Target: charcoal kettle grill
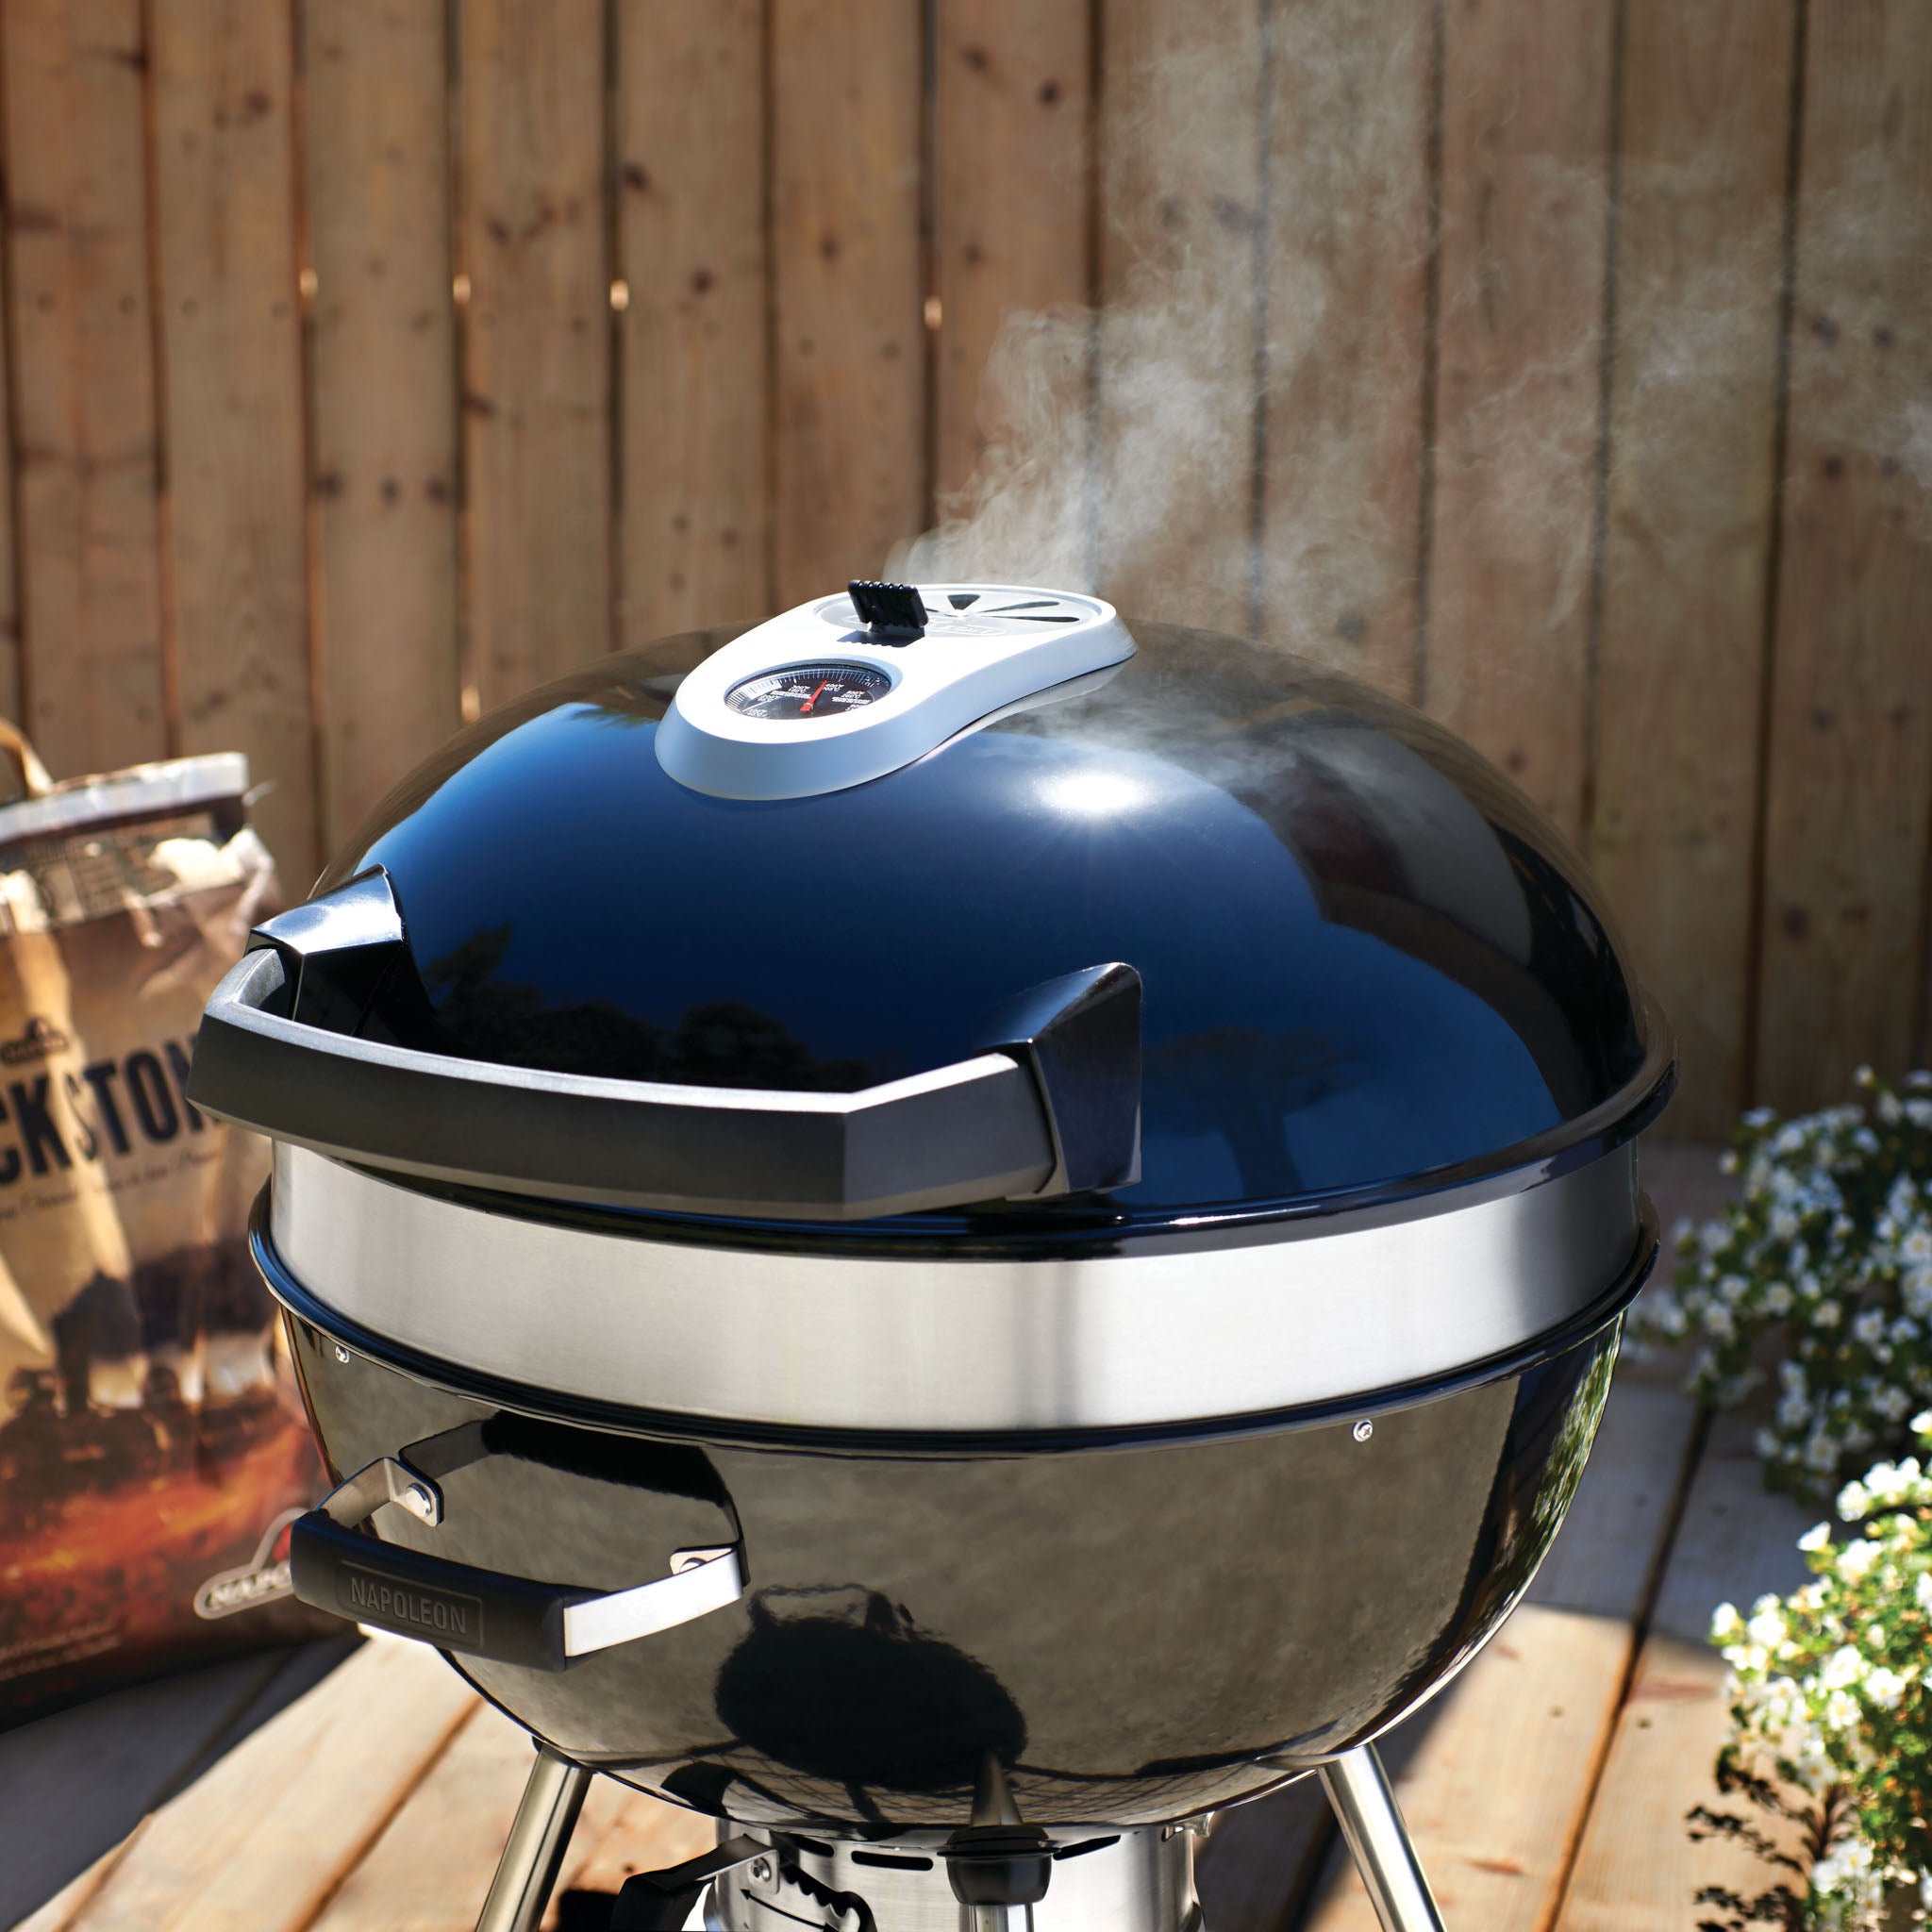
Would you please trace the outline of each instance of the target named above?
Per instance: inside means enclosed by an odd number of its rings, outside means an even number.
[[[1576,862],[1525,800],[1455,738],[1351,681],[1218,634],[1122,619],[1095,597],[1008,585],[855,585],[756,625],[685,635],[580,670],[466,729],[384,801],[304,905],[265,924],[208,1005],[193,1064],[195,1104],[275,1142],[252,1234],[336,1488],[291,1533],[297,1594],[361,1623],[428,1641],[538,1740],[537,1763],[481,1925],[535,1926],[589,1778],[610,1775],[718,1820],[715,1853],[626,1884],[612,1926],[675,1927],[1193,1932],[1192,1834],[1211,1813],[1318,1774],[1388,1926],[1438,1923],[1372,1744],[1473,1657],[1521,1596],[1567,1509],[1601,1413],[1621,1318],[1657,1251],[1634,1142],[1668,1097],[1672,1047]]]

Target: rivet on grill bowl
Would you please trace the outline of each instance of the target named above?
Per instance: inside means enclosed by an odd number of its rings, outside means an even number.
[[[1368,1419],[1362,1419],[1355,1424],[1352,1432],[1354,1441],[1359,1443],[1368,1441],[1374,1434],[1374,1423]]]
[[[340,1343],[335,1343],[333,1351],[336,1361],[341,1365],[348,1365],[352,1359],[350,1352],[346,1347]]]

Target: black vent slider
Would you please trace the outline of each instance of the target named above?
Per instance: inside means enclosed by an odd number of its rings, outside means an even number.
[[[866,580],[851,580],[847,587],[858,615],[874,632],[917,636],[924,633],[928,615],[918,589],[910,585]]]

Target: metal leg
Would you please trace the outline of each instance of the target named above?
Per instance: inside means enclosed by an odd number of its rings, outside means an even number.
[[[960,1907],[961,1932],[1033,1932],[1033,1909],[1031,1904],[1016,1905],[965,1905]]]
[[[1443,1932],[1442,1923],[1399,1812],[1388,1777],[1373,1746],[1362,1745],[1320,1767],[1324,1790],[1384,1932]]]
[[[541,1744],[475,1928],[477,1932],[537,1932],[592,1773]]]

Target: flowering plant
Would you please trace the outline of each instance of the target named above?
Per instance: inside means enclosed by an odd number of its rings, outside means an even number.
[[[1740,1197],[1716,1221],[1679,1231],[1676,1291],[1653,1289],[1632,1311],[1637,1346],[1697,1338],[1691,1392],[1721,1405],[1735,1403],[1761,1377],[1753,1357],[1761,1339],[1780,1329],[1779,1401],[1757,1441],[1773,1486],[1815,1495],[1868,1452],[1905,1444],[1905,1419],[1932,1398],[1932,1074],[1914,1073],[1897,1090],[1876,1080],[1868,1068],[1858,1074],[1859,1101],[1782,1123],[1766,1108],[1746,1115],[1724,1167],[1741,1175]]]
[[[1932,1474],[1911,1457],[1879,1464],[1840,1491],[1837,1513],[1857,1532],[1838,1542],[1823,1522],[1799,1539],[1814,1580],[1787,1597],[1760,1596],[1747,1618],[1727,1603],[1714,1612],[1710,1637],[1731,1667],[1732,1737],[1719,1757],[1719,1783],[1726,1790],[1742,1790],[1765,1808],[1800,1821],[1810,1857],[1804,1898],[1780,1889],[1753,1903],[1713,1891],[1705,1900],[1730,1906],[1740,1920],[1779,1916],[1805,1926],[1850,1932],[1877,1923],[1889,1886],[1916,1884],[1922,1904],[1932,1904]],[[1746,1838],[1791,1870],[1802,1864],[1732,1820],[1700,1809],[1701,1824]],[[1932,1450],[1932,1410],[1911,1423],[1922,1443]],[[1774,1899],[1793,1908],[1778,1915],[1764,1907]]]

